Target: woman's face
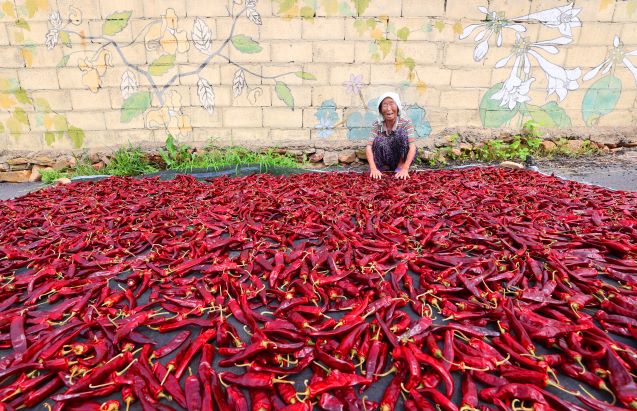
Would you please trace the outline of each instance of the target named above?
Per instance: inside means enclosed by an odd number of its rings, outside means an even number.
[[[398,114],[398,108],[394,100],[390,97],[386,97],[381,103],[380,110],[383,117],[385,121],[392,121],[396,119]]]

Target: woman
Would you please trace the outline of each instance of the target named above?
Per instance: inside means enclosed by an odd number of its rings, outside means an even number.
[[[370,176],[375,179],[382,178],[382,171],[395,171],[395,178],[402,179],[409,179],[409,168],[413,161],[416,153],[414,127],[409,119],[401,117],[402,108],[399,96],[392,92],[387,92],[378,98],[378,109],[382,118],[373,123],[366,150],[367,158],[370,165]]]

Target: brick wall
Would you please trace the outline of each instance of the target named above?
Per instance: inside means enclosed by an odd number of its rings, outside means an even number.
[[[182,142],[271,146],[336,145],[345,142],[361,143],[374,117],[374,99],[387,89],[400,93],[405,111],[416,123],[422,146],[449,127],[520,127],[530,120],[549,128],[627,126],[636,124],[637,44],[637,1],[609,0],[563,1],[551,0],[395,0],[391,1],[319,0],[311,1],[255,0],[169,0],[0,0],[0,150],[65,150],[144,143],[161,144],[169,132]]]

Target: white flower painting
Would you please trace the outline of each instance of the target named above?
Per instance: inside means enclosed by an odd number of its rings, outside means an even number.
[[[522,16],[508,19],[501,12],[489,10],[485,7],[479,7],[479,11],[485,15],[485,22],[468,25],[458,38],[464,39],[477,32],[474,38],[476,44],[473,55],[474,61],[480,61],[486,58],[489,51],[489,40],[495,38],[494,44],[498,47],[502,46],[504,33],[508,32],[515,35],[515,41],[509,54],[495,63],[495,68],[505,68],[512,62],[510,74],[504,81],[491,87],[483,97],[480,107],[480,113],[483,124],[488,127],[499,127],[509,122],[518,115],[518,126],[526,119],[540,119],[549,126],[569,126],[571,122],[565,111],[554,102],[550,102],[541,107],[531,104],[530,87],[538,77],[535,71],[540,71],[546,79],[546,92],[547,99],[553,96],[560,102],[566,98],[569,92],[578,89],[582,71],[579,67],[567,68],[551,61],[552,57],[560,53],[560,48],[573,42],[573,29],[582,26],[578,15],[582,8],[575,8],[573,2],[566,5],[548,9]],[[534,41],[528,37],[526,24],[538,23],[560,32],[553,39]]]

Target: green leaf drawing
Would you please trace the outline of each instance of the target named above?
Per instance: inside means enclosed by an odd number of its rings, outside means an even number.
[[[21,18],[17,20],[16,19],[15,25],[20,28],[26,30],[30,31],[30,26],[27,21]]]
[[[310,73],[302,71],[299,71],[294,74],[298,77],[305,80],[316,80],[316,76]]]
[[[401,40],[406,41],[408,38],[410,34],[410,30],[408,27],[404,27],[397,31],[397,37]]]
[[[176,58],[176,56],[171,54],[166,54],[161,56],[152,62],[149,68],[149,73],[153,76],[159,76],[164,74],[174,67]]]
[[[3,124],[2,123],[1,121],[0,123],[0,133],[4,133],[5,132],[5,128]]]
[[[262,49],[258,42],[257,42],[251,38],[244,35],[236,35],[231,38],[232,43],[234,47],[243,53],[247,53],[251,54],[260,52]]]
[[[73,126],[69,126],[68,133],[68,135],[71,140],[74,147],[75,148],[81,148],[84,142],[85,134],[83,130],[79,128]]]
[[[532,119],[535,122],[539,125],[545,127],[555,127],[555,123],[553,119],[542,107],[530,104],[526,104],[521,110],[521,112],[526,112]]]
[[[58,114],[54,116],[53,121],[53,127],[55,131],[63,133],[68,130],[68,123],[66,117],[63,116]]]
[[[10,134],[18,135],[22,134],[22,130],[23,126],[19,121],[12,117],[11,117],[7,120],[6,125],[9,130]]]
[[[370,4],[370,0],[354,0],[356,11],[359,16],[362,15],[369,5]]]
[[[57,65],[57,69],[58,68],[66,67],[68,63],[70,56],[71,55],[65,55],[60,61]]]
[[[47,145],[50,146],[55,142],[55,134],[52,132],[45,132],[44,135],[44,139]]]
[[[72,45],[70,37],[67,31],[61,31],[59,34],[59,42],[65,45],[66,47],[71,48],[72,48]]]
[[[46,99],[40,98],[35,98],[33,102],[35,108],[37,112],[47,113],[51,112],[51,108],[49,103]]]
[[[126,11],[114,13],[108,16],[104,22],[102,28],[104,36],[105,35],[111,36],[120,32],[128,25],[130,18],[132,14],[132,11]]]
[[[552,101],[542,106],[544,110],[552,119],[554,121],[555,127],[561,128],[566,127],[571,127],[572,123],[571,119],[563,108],[559,106],[556,102]]]
[[[622,87],[621,80],[615,76],[610,75],[601,78],[591,85],[585,94],[582,103],[582,114],[585,124],[589,126],[596,124],[602,116],[606,115],[614,110],[621,95]]]
[[[294,111],[294,100],[290,88],[284,83],[280,81],[276,81],[275,90],[278,98],[282,101],[289,107]]]
[[[498,128],[507,122],[517,114],[519,110],[517,105],[513,110],[509,110],[508,107],[500,107],[500,100],[493,100],[491,97],[496,93],[501,90],[503,83],[497,83],[488,90],[487,91],[482,98],[479,110],[481,119],[483,126],[491,128]]]
[[[133,94],[124,101],[121,111],[121,122],[126,123],[130,122],[134,118],[140,115],[145,112],[150,105],[151,101],[151,96],[150,92],[146,91],[142,91]]]
[[[392,48],[393,44],[391,40],[386,39],[378,40],[378,44],[380,48],[383,53],[383,58],[384,58],[388,55]]]
[[[300,9],[300,16],[305,19],[312,19],[316,16],[316,11],[313,7],[305,6]]]
[[[25,90],[21,88],[19,88],[14,92],[15,98],[16,96],[17,101],[23,104],[31,104],[32,102],[31,98],[30,98]]]
[[[25,125],[29,125],[29,122],[28,117],[25,111],[21,107],[17,107],[14,112],[13,114],[13,118],[19,122]]]

